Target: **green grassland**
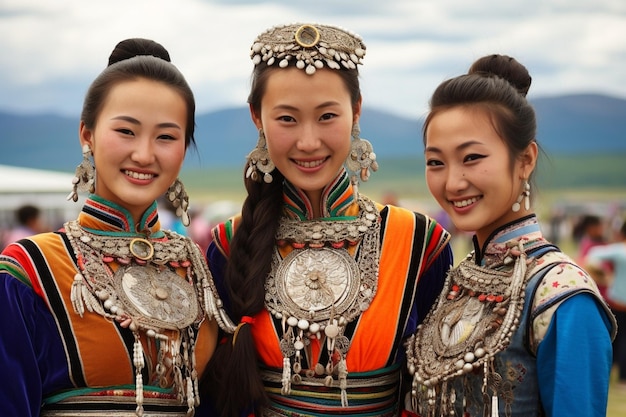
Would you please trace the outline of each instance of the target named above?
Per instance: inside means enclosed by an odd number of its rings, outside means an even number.
[[[626,154],[589,155],[541,157],[537,173],[537,187],[532,191],[543,207],[548,207],[559,200],[604,201],[615,199],[623,201],[626,197]],[[422,201],[427,207],[433,204],[424,179],[424,162],[422,156],[411,157],[379,161],[379,171],[372,174],[370,181],[361,185],[361,191],[374,199],[381,200],[388,192],[392,192],[402,201]],[[202,170],[183,170],[182,178],[190,194],[202,202],[220,199],[243,200],[245,193],[243,185],[243,161],[241,167],[208,167]]]

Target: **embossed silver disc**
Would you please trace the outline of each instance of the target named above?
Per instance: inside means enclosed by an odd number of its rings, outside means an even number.
[[[298,317],[315,317],[316,321],[329,319],[332,307],[334,314],[342,314],[355,304],[359,289],[359,271],[354,260],[347,251],[328,248],[293,250],[281,263],[276,273],[277,294],[286,309]]]
[[[198,300],[193,286],[168,268],[160,269],[152,265],[138,266],[134,265],[117,269],[114,279],[119,300],[132,319],[143,325],[168,329],[181,329],[190,325],[198,318]]]

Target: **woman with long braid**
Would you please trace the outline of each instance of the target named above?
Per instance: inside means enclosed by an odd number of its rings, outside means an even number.
[[[358,125],[362,103],[357,66],[361,64],[366,49],[360,37],[336,27],[313,24],[294,24],[272,28],[258,36],[250,53],[255,66],[249,102],[252,119],[259,131],[258,144],[248,156],[244,180],[248,193],[241,214],[216,227],[208,256],[214,277],[237,329],[220,344],[211,363],[207,381],[221,416],[237,416],[252,412],[259,416],[319,415],[398,416],[404,413],[404,343],[429,310],[442,285],[442,280],[452,261],[447,232],[430,217],[401,208],[377,204],[358,191],[358,179],[365,181],[378,164],[370,142],[360,138]]]

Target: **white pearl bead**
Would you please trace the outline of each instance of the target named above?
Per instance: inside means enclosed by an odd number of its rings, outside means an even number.
[[[339,330],[338,326],[334,325],[327,325],[325,329],[325,333],[327,337],[334,338],[339,334]]]

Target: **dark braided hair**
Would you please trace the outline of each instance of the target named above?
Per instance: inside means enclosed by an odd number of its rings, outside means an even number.
[[[239,320],[245,316],[254,316],[264,309],[265,279],[270,271],[275,241],[275,236],[283,206],[283,175],[277,169],[272,173],[274,180],[269,184],[256,182],[251,179],[244,179],[248,195],[243,204],[240,223],[237,228],[230,245],[231,251],[226,270],[226,281],[231,309],[232,319]],[[256,352],[250,326],[246,325],[240,328],[234,346],[231,339],[218,347],[210,363],[212,381],[211,394],[214,398],[218,409],[222,410],[221,415],[230,417],[240,416],[242,410],[260,409],[268,402],[258,369]]]

